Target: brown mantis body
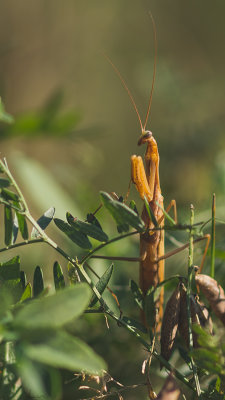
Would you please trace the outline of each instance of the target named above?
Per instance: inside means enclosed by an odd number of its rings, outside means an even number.
[[[143,162],[140,156],[133,155],[131,158],[131,178],[137,189],[142,199],[146,198],[158,224],[160,226],[163,220],[164,215],[162,210],[163,206],[163,197],[161,193],[159,174],[159,156],[157,143],[150,131],[148,131],[143,133],[137,144],[140,145],[146,143],[147,147],[145,155],[146,173],[145,172]],[[146,232],[140,235],[140,259],[139,284],[145,296],[148,290],[151,286],[157,287],[155,286],[164,279],[164,260],[157,261],[164,253],[164,230],[157,230],[153,232],[149,231],[154,228],[154,224],[150,219],[145,206],[143,207],[142,218],[146,226]],[[163,303],[163,290],[161,290],[159,305],[159,319],[162,319]]]

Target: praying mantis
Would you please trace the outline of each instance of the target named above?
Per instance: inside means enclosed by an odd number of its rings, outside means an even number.
[[[119,71],[108,57],[106,57],[118,76],[122,84],[127,92],[138,118],[141,130],[141,135],[138,141],[138,145],[146,144],[147,146],[145,157],[146,170],[144,166],[141,156],[131,155],[131,180],[134,184],[142,200],[146,199],[153,214],[158,226],[161,227],[164,219],[163,207],[164,199],[161,192],[159,172],[159,154],[157,142],[151,131],[146,130],[150,112],[154,87],[156,71],[157,46],[156,29],[154,19],[150,13],[153,25],[155,50],[154,61],[154,66],[152,84],[148,105],[145,121],[143,125],[137,106],[127,85],[121,75]],[[155,287],[164,280],[164,230],[151,231],[155,227],[144,205],[142,213],[142,218],[146,227],[146,232],[140,235],[140,255],[139,284],[144,296],[146,295],[150,287]],[[159,325],[162,318],[163,310],[163,287],[161,291],[158,304],[159,309],[157,325]],[[174,220],[177,221],[176,202],[172,200],[166,210],[168,212],[174,206]]]
[[[161,192],[159,169],[159,163],[160,159],[157,142],[151,131],[146,129],[150,113],[156,73],[157,45],[156,28],[153,16],[149,13],[152,20],[154,35],[154,47],[155,45],[153,76],[147,111],[144,123],[142,123],[141,117],[133,97],[125,81],[117,68],[108,56],[104,55],[118,76],[128,95],[138,118],[141,131],[141,135],[138,141],[138,146],[143,145],[147,146],[145,154],[145,168],[141,156],[131,155],[131,181],[135,186],[142,200],[146,200],[153,216],[150,216],[145,204],[141,216],[146,228],[145,232],[140,234],[140,257],[135,259],[133,257],[130,261],[140,261],[139,272],[139,285],[145,299],[150,288],[155,287],[164,280],[164,265],[165,259],[187,248],[190,244],[185,244],[179,248],[174,250],[167,254],[164,251],[164,238],[165,232],[163,227],[165,215],[173,207],[174,217],[174,223],[177,224],[177,211],[175,199],[171,200],[164,212],[164,199]],[[162,286],[159,297],[156,303],[157,314],[155,323],[156,331],[159,333],[163,314],[163,307],[164,291]],[[194,243],[206,239],[206,245],[199,271],[202,271],[203,266],[210,240],[210,235],[207,234],[202,237],[195,240]],[[143,312],[142,315],[143,322],[147,325],[146,319]],[[112,259],[122,259],[119,257],[109,258]],[[155,230],[155,222],[158,226]]]

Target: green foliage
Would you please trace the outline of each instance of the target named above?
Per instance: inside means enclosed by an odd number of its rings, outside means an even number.
[[[85,220],[74,218],[70,212],[65,213],[67,222],[55,217],[55,208],[51,206],[37,221],[33,217],[18,185],[4,160],[0,162],[0,203],[4,209],[4,223],[3,238],[6,246],[0,252],[42,243],[49,246],[66,261],[67,271],[56,260],[52,268],[52,278],[51,286],[45,279],[42,269],[36,265],[31,282],[27,280],[26,275],[21,267],[20,257],[16,256],[0,264],[0,369],[0,397],[4,399],[26,399],[40,397],[49,400],[59,400],[63,398],[65,389],[69,382],[74,382],[74,374],[92,375],[98,384],[106,368],[106,362],[86,344],[81,325],[87,322],[84,316],[89,314],[93,320],[96,314],[104,314],[105,318],[116,322],[110,333],[115,329],[126,328],[120,330],[115,343],[121,352],[125,346],[120,344],[121,337],[130,333],[150,356],[146,365],[150,372],[147,381],[150,389],[151,371],[159,375],[159,365],[172,372],[187,390],[199,399],[224,399],[225,393],[224,385],[225,373],[224,363],[225,355],[225,346],[219,334],[213,337],[199,325],[192,330],[191,321],[191,307],[185,311],[188,316],[187,326],[189,343],[193,342],[194,333],[198,334],[199,348],[185,348],[179,337],[181,358],[177,364],[165,360],[155,348],[155,320],[159,294],[163,288],[167,293],[171,288],[171,281],[179,281],[188,282],[187,300],[194,296],[194,286],[189,274],[169,276],[166,280],[153,287],[144,295],[137,284],[131,279],[129,292],[122,289],[121,301],[110,287],[117,278],[118,270],[113,274],[114,263],[98,275],[96,271],[89,263],[93,257],[120,260],[117,254],[113,257],[108,256],[107,250],[111,244],[141,233],[145,239],[147,233],[144,222],[139,215],[135,202],[131,201],[129,207],[121,199],[117,200],[106,192],[100,192],[102,204],[94,213],[88,213]],[[163,208],[164,218],[170,222],[169,228],[159,226],[150,206],[145,202],[146,209],[155,227],[150,234],[154,235],[159,229],[173,229],[176,234],[181,230],[189,233],[189,264],[192,264],[194,235],[199,239],[206,224],[201,222],[196,230],[193,221],[188,225],[176,225]],[[60,102],[60,96],[56,96],[46,107],[38,121],[30,119],[21,124],[24,131],[33,125],[34,133],[41,129],[51,132],[57,129],[57,118]],[[104,231],[104,221],[100,223],[95,215],[102,205],[112,216],[120,234],[112,238]],[[56,228],[71,240],[72,256],[48,235],[47,228],[53,219]],[[108,382],[115,381],[108,375],[102,378],[103,388],[96,389],[99,396],[105,395]],[[123,313],[124,299],[131,304],[132,311]],[[100,346],[99,349],[106,358],[110,347]],[[137,316],[140,310],[145,317],[145,323],[139,322]],[[210,378],[208,387],[204,386],[204,373]],[[104,334],[102,329],[98,327],[98,337],[102,338]],[[82,381],[78,379],[73,388],[82,386]],[[136,257],[127,257],[127,261],[137,261]],[[107,254],[100,255],[96,254],[100,249]],[[150,360],[153,356],[156,360],[153,367]],[[117,382],[120,391],[125,387]],[[90,272],[96,276],[92,281]],[[114,392],[108,391],[107,395],[111,396]],[[32,268],[36,261],[31,259]],[[19,231],[21,242],[17,241]],[[189,270],[193,271],[193,266],[189,265]],[[223,250],[219,257],[223,259]],[[90,341],[95,341],[90,334]],[[128,342],[126,335],[124,342]]]

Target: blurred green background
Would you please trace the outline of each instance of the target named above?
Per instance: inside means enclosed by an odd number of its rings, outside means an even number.
[[[109,1],[79,0],[62,2],[57,0],[1,0],[0,8],[0,94],[9,113],[15,116],[15,124],[9,127],[0,125],[1,156],[6,156],[37,218],[50,206],[56,206],[56,215],[63,219],[67,210],[82,218],[99,205],[98,190],[113,191],[125,195],[130,177],[130,156],[135,153],[144,154],[144,149],[136,148],[141,129],[129,99],[118,78],[103,56],[103,51],[111,58],[120,71],[135,98],[141,116],[145,116],[153,73],[154,47],[153,32],[149,9],[153,14],[157,29],[158,47],[157,70],[150,120],[147,127],[152,131],[159,144],[161,185],[166,205],[174,197],[178,202],[178,212],[182,210],[183,219],[188,218],[190,202],[195,205],[197,218],[209,218],[212,193],[217,192],[218,216],[224,217],[223,205],[225,197],[225,115],[224,111],[225,99],[225,54],[224,50],[225,32],[225,3],[220,1],[157,1],[119,0]],[[131,383],[135,382],[135,367],[140,373],[141,355],[138,366],[131,349],[132,343],[128,345],[125,332],[117,340],[117,355],[110,349],[107,361],[112,368],[117,379]],[[56,256],[43,246],[30,251],[30,264],[26,262],[26,268],[31,272],[37,264],[51,265]],[[137,279],[138,271],[128,265],[115,272],[115,285],[128,284],[129,276]],[[134,241],[120,246],[121,255],[138,253],[138,242]],[[86,325],[87,336],[101,352],[101,346],[97,339],[103,333],[95,331],[93,339],[89,337],[90,321]],[[105,336],[109,350],[115,337],[110,334]],[[125,352],[124,360],[118,361],[120,345]],[[53,226],[49,231],[57,238],[62,237]],[[108,249],[109,254],[118,254],[118,247]],[[96,269],[103,270],[103,263],[97,262]],[[67,251],[74,252],[70,244],[66,242]],[[51,281],[51,273],[45,270],[46,277]],[[26,248],[20,252],[25,261]],[[130,302],[125,295],[124,308]],[[132,188],[132,197],[139,198]],[[106,331],[103,323],[100,330]]]

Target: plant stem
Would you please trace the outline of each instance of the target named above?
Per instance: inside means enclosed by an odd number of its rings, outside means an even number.
[[[7,166],[6,162],[6,160],[4,164],[2,160],[0,160],[0,164],[4,170],[5,173],[8,177],[12,184],[15,188],[17,192],[24,207],[24,211],[27,212],[29,212],[29,209],[24,197],[18,185]]]
[[[215,193],[213,194],[212,205],[212,221],[211,238],[211,260],[210,275],[213,279],[214,278],[215,272],[215,223],[216,205],[216,200]]]
[[[25,246],[23,245],[38,243],[42,243],[45,241],[41,238],[39,239],[34,239],[21,242],[8,246],[9,247],[0,248],[0,253],[5,251],[10,250],[15,248]]]
[[[187,293],[187,308],[188,322],[189,340],[189,344],[190,352],[193,348],[193,340],[192,327],[191,306],[191,288],[193,276],[193,263],[194,247],[193,232],[191,228],[190,232],[189,241],[189,247],[188,268],[188,272]],[[199,398],[201,395],[201,390],[199,380],[197,373],[196,367],[192,357],[190,357],[195,383],[197,395]],[[193,225],[194,219],[194,209],[193,205],[191,205],[191,209],[190,224]]]

